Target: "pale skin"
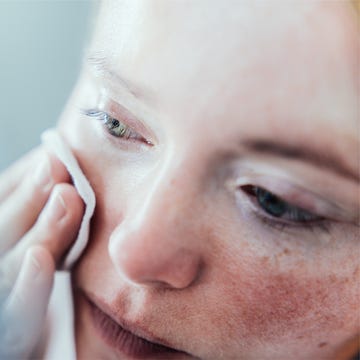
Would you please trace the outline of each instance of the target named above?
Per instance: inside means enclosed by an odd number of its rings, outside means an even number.
[[[203,1],[105,2],[102,6],[87,61],[59,124],[60,131],[76,155],[96,194],[97,204],[88,248],[72,271],[75,304],[77,357],[82,358],[125,359],[100,339],[92,326],[83,298],[84,294],[102,299],[125,320],[151,332],[185,354],[177,358],[227,359],[334,359],[340,348],[360,332],[359,288],[359,88],[358,77],[359,35],[353,12],[346,2],[302,1],[235,1],[225,4]],[[50,284],[55,265],[70,243],[55,242],[60,236],[72,240],[82,214],[82,203],[61,164],[52,156],[46,155],[53,168],[53,182],[67,204],[67,220],[52,228],[54,235],[45,241],[41,235],[49,224],[44,221],[31,232],[30,240],[24,240],[36,217],[24,206],[14,209],[16,216],[0,224],[0,233],[11,233],[20,220],[21,226],[12,243],[19,241],[13,250],[4,251],[10,263],[20,267],[22,257],[31,244],[41,244],[31,251],[42,261]],[[249,185],[265,188],[291,204],[327,219],[310,226],[308,222],[286,221],[265,213],[247,190]],[[35,204],[34,183],[19,186],[15,181],[28,170],[20,163],[3,175],[0,185],[1,213],[8,214],[12,197],[23,191]],[[146,139],[148,143],[112,136],[100,120],[80,114],[79,109],[100,109],[126,125]],[[281,151],[274,144],[300,149],[304,155]],[[49,185],[37,209],[38,215],[52,189]],[[37,163],[39,154],[34,154],[30,161]]]

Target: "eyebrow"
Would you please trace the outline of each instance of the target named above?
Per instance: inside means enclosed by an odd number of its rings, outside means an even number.
[[[151,96],[137,85],[133,82],[126,78],[113,68],[114,67],[106,56],[102,56],[101,53],[92,53],[85,57],[85,63],[88,64],[95,74],[98,77],[102,78],[113,85],[115,88],[119,88],[122,90],[124,90],[130,94],[135,98],[140,99],[147,99]]]
[[[360,183],[360,174],[353,171],[344,163],[338,155],[329,153],[331,152],[327,149],[327,153],[314,149],[303,146],[288,144],[275,143],[267,140],[259,139],[248,140],[242,145],[248,150],[263,154],[265,153],[284,157],[289,159],[302,160],[317,166],[328,169],[341,176],[349,179],[358,183]]]

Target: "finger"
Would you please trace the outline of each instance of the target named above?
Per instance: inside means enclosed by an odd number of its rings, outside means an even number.
[[[36,170],[31,174],[27,173],[23,182],[0,206],[0,232],[1,236],[0,245],[0,254],[5,252],[15,244],[30,228],[36,220],[41,210],[44,206],[52,189],[57,182],[66,182],[70,180],[70,176],[62,163],[55,157],[44,152]]]
[[[54,188],[49,200],[42,212],[38,220],[33,227],[6,257],[7,268],[11,269],[11,273],[16,274],[19,268],[23,258],[28,248],[34,245],[40,245],[47,249],[52,256],[56,263],[58,263],[69,247],[73,243],[77,236],[84,210],[84,205],[82,200],[73,186],[69,184],[57,184]]]
[[[40,246],[36,246],[29,249],[26,255],[16,282],[14,287],[4,307],[1,321],[3,325],[3,332],[0,338],[0,358],[15,358],[20,359],[28,356],[37,342],[43,326],[53,283],[55,267],[54,262],[49,252]]]
[[[26,172],[28,172],[30,167],[33,167],[36,159],[40,157],[41,150],[39,147],[32,150],[5,170],[0,174],[0,203],[18,186]]]

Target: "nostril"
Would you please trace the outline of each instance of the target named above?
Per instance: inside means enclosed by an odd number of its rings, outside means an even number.
[[[194,285],[199,279],[201,275],[203,266],[200,256],[194,252],[184,249],[175,255],[177,258],[172,260],[168,268],[169,272],[164,272],[162,276],[166,283],[168,283],[172,288],[183,289],[187,288]]]
[[[126,232],[124,228],[120,228],[111,235],[108,246],[108,249],[111,260],[118,274],[126,280],[134,283],[149,286],[178,289],[183,289],[193,285],[199,278],[202,268],[202,263],[199,255],[191,249],[185,248],[176,241],[167,240],[162,242],[156,234],[145,236],[143,232]]]

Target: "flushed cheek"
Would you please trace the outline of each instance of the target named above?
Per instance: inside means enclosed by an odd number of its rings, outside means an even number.
[[[274,344],[286,341],[299,344],[303,342],[308,345],[312,344],[317,347],[324,347],[324,344],[335,347],[339,345],[349,337],[359,331],[358,324],[359,319],[354,318],[357,306],[356,301],[360,295],[359,289],[356,285],[354,273],[347,276],[338,277],[334,275],[324,275],[316,277],[302,277],[294,270],[287,273],[276,273],[273,269],[260,268],[257,273],[244,270],[240,279],[238,274],[234,281],[237,291],[226,289],[227,297],[232,309],[236,309],[236,317],[231,324],[232,330],[238,339],[243,339],[248,346],[253,342],[268,343]]]

